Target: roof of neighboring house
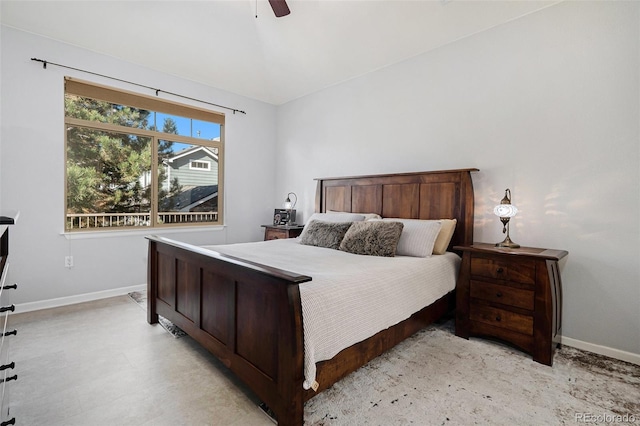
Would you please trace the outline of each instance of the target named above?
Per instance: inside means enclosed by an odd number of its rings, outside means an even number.
[[[165,199],[161,204],[161,208],[168,206],[173,206],[174,209],[178,211],[188,211],[192,208],[209,200],[218,195],[218,185],[207,185],[205,186],[200,186],[184,187],[180,193],[172,197]]]
[[[172,156],[166,159],[165,161],[172,162],[177,159],[181,158],[196,152],[200,150],[204,151],[206,154],[212,157],[217,161],[219,156],[213,152],[213,150],[207,147],[199,146],[194,146],[196,147],[187,148],[177,152]]]

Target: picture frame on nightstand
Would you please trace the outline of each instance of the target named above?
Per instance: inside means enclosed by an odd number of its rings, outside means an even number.
[[[296,210],[279,209],[275,209],[273,219],[273,225],[282,225],[295,224],[296,220]]]

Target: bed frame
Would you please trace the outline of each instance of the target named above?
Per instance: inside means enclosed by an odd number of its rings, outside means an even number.
[[[299,288],[300,283],[311,281],[311,277],[254,263],[158,236],[149,236],[147,322],[156,324],[160,315],[173,322],[218,358],[244,382],[273,411],[280,425],[302,425],[305,401],[453,309],[455,300],[452,292],[402,322],[344,350],[331,359],[317,364],[317,381],[320,387],[316,390],[303,390],[303,322]],[[317,179],[316,212],[337,211],[377,213],[385,217],[428,219],[455,218],[459,221],[450,246],[473,242],[474,197],[470,173],[478,169],[455,170]]]

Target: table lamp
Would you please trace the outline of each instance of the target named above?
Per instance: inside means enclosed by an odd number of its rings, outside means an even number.
[[[297,202],[297,195],[292,192],[288,193],[288,194],[283,206],[289,213],[289,221],[288,225],[295,225],[295,217],[292,216],[292,212],[294,209]],[[290,196],[292,196],[296,199],[292,202]]]
[[[494,209],[494,214],[499,217],[503,225],[503,233],[506,233],[506,238],[501,242],[496,244],[496,247],[517,248],[521,247],[510,239],[509,232],[509,224],[510,218],[514,217],[517,212],[517,208],[511,204],[511,193],[508,187],[505,191],[505,195],[499,204]]]

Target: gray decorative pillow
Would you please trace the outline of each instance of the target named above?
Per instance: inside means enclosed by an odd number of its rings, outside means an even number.
[[[397,247],[404,225],[399,222],[373,221],[366,221],[364,222],[354,222],[347,232],[340,246],[340,250],[356,254],[389,257],[395,257]]]
[[[329,248],[338,250],[342,241],[346,233],[352,224],[352,222],[327,222],[316,220],[312,220],[306,224],[304,231],[300,238],[300,244]]]

